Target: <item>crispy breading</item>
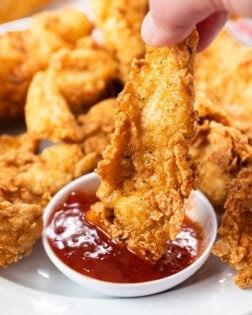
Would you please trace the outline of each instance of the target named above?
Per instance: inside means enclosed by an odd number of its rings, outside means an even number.
[[[240,288],[252,287],[252,258],[251,254],[252,246],[251,218],[252,200],[250,191],[252,174],[251,166],[252,152],[251,142],[252,138],[252,111],[251,107],[252,89],[251,83],[252,65],[252,48],[242,46],[231,37],[227,30],[223,30],[209,48],[197,56],[195,73],[196,101],[195,105],[199,113],[199,127],[197,136],[191,151],[193,160],[199,162],[199,187],[209,198],[217,211],[224,212],[219,230],[219,238],[213,248],[213,253],[239,272],[234,278],[234,281]]]
[[[195,143],[192,148],[191,152],[195,161],[200,163],[199,168],[199,187],[208,197],[213,204],[216,210],[223,213],[227,192],[227,185],[230,180],[236,177],[239,172],[248,159],[250,154],[249,142],[251,144],[251,123],[250,118],[252,115],[250,103],[252,96],[252,92],[251,80],[248,79],[252,70],[252,49],[247,47],[243,47],[231,37],[227,30],[223,30],[217,37],[213,43],[203,52],[197,55],[195,62],[195,84],[196,96],[195,107],[198,111],[199,115],[199,128]]]
[[[51,196],[55,194],[62,187],[72,180],[94,169],[98,162],[97,153],[92,153],[86,154],[81,145],[68,143],[58,143],[58,144],[45,148],[39,156],[37,161],[25,168],[21,169],[21,171],[17,176],[16,183],[21,187],[25,187],[31,191],[35,195],[42,195],[47,192]]]
[[[0,266],[6,266],[15,262],[31,252],[32,247],[41,234],[42,230],[42,217],[43,209],[53,195],[60,189],[72,180],[80,176],[93,170],[96,166],[101,157],[101,151],[109,141],[111,132],[113,128],[113,122],[108,122],[112,119],[116,100],[110,99],[94,106],[90,112],[80,117],[80,126],[84,131],[87,124],[87,131],[85,135],[85,141],[78,143],[67,143],[61,142],[56,144],[52,143],[41,151],[41,139],[34,137],[27,133],[16,136],[2,135],[0,138],[0,166],[1,170],[0,175]],[[99,141],[103,138],[103,147]],[[96,117],[99,113],[104,115]]]
[[[46,148],[40,153],[38,153],[38,141],[26,134],[15,137],[5,136],[0,137],[0,165],[1,169],[0,176],[0,266],[6,266],[15,262],[31,252],[32,247],[41,234],[42,230],[42,217],[43,209],[53,195],[61,188],[74,179],[94,169],[101,155],[95,152],[86,153],[82,144],[60,143]],[[4,154],[4,150],[8,148],[9,154]]]
[[[79,127],[83,133],[83,140],[79,143],[67,143],[61,142],[56,144],[45,142],[41,143],[41,138],[37,137],[33,137],[30,133],[25,133],[17,136],[3,135],[0,138],[0,165],[1,169],[0,176],[0,266],[6,266],[15,262],[30,253],[34,244],[41,234],[42,230],[42,217],[43,209],[53,195],[60,189],[72,180],[80,176],[93,170],[101,158],[101,153],[110,140],[111,134],[114,128],[114,122],[113,118],[116,105],[116,99],[107,99],[95,105],[85,114],[78,116]],[[45,100],[42,96],[37,99],[44,100],[37,107],[33,114],[35,119],[44,103],[49,100],[50,90],[56,88],[51,81],[51,85],[47,82],[43,81],[47,89]],[[67,130],[65,125],[56,127],[56,130]],[[53,113],[54,108],[48,111],[48,116]],[[38,97],[33,94],[34,100]],[[56,108],[59,109],[56,101]]]
[[[197,43],[197,35],[194,31],[191,36],[183,42],[175,46],[159,48],[147,47],[145,58],[134,62],[130,78],[123,91],[119,96],[115,119],[115,131],[110,145],[105,150],[103,159],[99,164],[97,171],[101,179],[101,184],[96,195],[102,200],[94,205],[88,215],[88,219],[99,225],[114,238],[127,244],[128,248],[143,257],[156,261],[165,251],[167,239],[174,238],[180,230],[184,217],[184,210],[185,201],[193,188],[193,171],[188,154],[189,144],[194,135],[196,116],[193,109],[193,61]]]
[[[97,44],[88,37],[87,40],[78,43],[78,46],[74,49],[62,49],[53,55],[51,59],[47,70],[50,75],[54,77],[54,84],[58,87],[60,92],[67,102],[70,109],[75,113],[79,113],[106,97],[110,96],[110,93],[115,90],[114,85],[119,77],[119,71],[117,62],[112,57],[110,53],[103,47]]]
[[[93,27],[93,23],[89,19],[85,13],[76,9],[72,7],[65,7],[60,10],[56,11],[44,11],[38,14],[33,16],[31,22],[31,27],[32,31],[38,34],[42,33],[46,30],[55,34],[65,42],[75,45],[78,39],[82,38],[84,36],[91,34]]]
[[[68,141],[80,141],[84,138],[83,129],[78,124],[73,114],[85,110],[108,94],[114,81],[118,78],[118,68],[117,64],[107,51],[93,42],[89,40],[85,48],[82,42],[82,46],[75,49],[62,49],[56,53],[51,59],[48,69],[43,72],[38,72],[34,77],[30,85],[25,106],[25,117],[28,133],[53,141],[67,140]]]
[[[32,137],[25,133],[15,137],[6,134],[0,136],[0,159],[1,161],[6,160],[14,160],[16,164],[17,163],[19,159],[26,160],[32,154],[38,150],[38,148],[40,140],[36,137]]]
[[[78,123],[82,126],[83,130],[84,142],[84,148],[86,153],[92,152],[96,152],[100,155],[109,143],[111,139],[111,135],[114,130],[114,120],[115,110],[117,103],[116,98],[110,98],[100,102],[93,106],[91,108],[86,114],[80,115],[78,117]]]
[[[46,68],[53,53],[63,47],[72,47],[75,42],[80,37],[90,34],[92,27],[85,14],[78,11],[69,9],[56,12],[49,12],[38,15],[32,18],[30,27],[26,30],[22,31],[10,32],[0,35],[0,62],[1,66],[0,77],[0,121],[10,120],[23,115],[23,110],[28,88],[34,74],[38,71]]]
[[[120,63],[121,79],[125,82],[127,82],[131,63],[134,57],[138,58],[143,56],[145,51],[145,47],[140,34],[141,23],[148,9],[148,0],[93,0],[91,4],[96,18],[96,23],[100,31],[101,30],[106,47],[113,53]]]
[[[46,72],[38,72],[34,77],[29,88],[25,108],[25,116],[27,131],[30,135],[35,135],[41,138],[57,142],[61,140],[76,141],[81,141],[83,137],[82,129],[78,125],[74,116],[71,112],[65,99],[61,94],[55,82],[55,78]]]
[[[35,153],[38,148],[38,140],[24,135],[13,137],[6,135],[0,137],[0,166],[1,170],[0,175],[0,266],[6,266],[17,261],[30,252],[32,247],[41,234],[42,230],[42,208],[36,197],[30,193],[27,187],[21,188],[16,185],[15,181],[19,173],[19,169],[26,165],[33,163],[36,159]]]
[[[203,52],[197,55],[195,70],[195,78],[196,100],[198,94],[204,91],[208,98],[212,100],[216,107],[225,112],[232,124],[243,132],[247,133],[251,142],[252,136],[252,108],[251,104],[252,94],[252,80],[250,79],[252,75],[252,48],[243,46],[231,37],[227,30],[223,30],[217,37],[213,43]]]
[[[198,172],[198,188],[206,194],[217,211],[223,212],[224,208],[224,204],[227,196],[227,186],[230,181],[235,178],[243,166],[247,163],[250,158],[251,153],[251,149],[248,143],[248,137],[240,132],[237,128],[231,126],[227,126],[213,120],[208,121],[206,118],[198,128],[197,134],[191,147],[190,152],[192,159],[197,166]],[[219,120],[223,120],[221,115]]]
[[[34,244],[38,238],[40,238],[42,230],[42,209],[40,205],[34,204],[27,204],[23,202],[10,202],[6,200],[2,200],[0,193],[0,266],[6,267],[10,264],[17,262],[17,261],[30,253]]]
[[[221,224],[218,231],[220,238],[215,244],[212,251],[217,256],[219,256],[222,261],[230,264],[230,266],[238,271],[238,273],[234,278],[235,283],[242,288],[252,287],[252,168],[250,163],[250,166],[241,170],[237,177],[232,180],[228,186],[227,199],[225,205],[226,212],[223,216]]]

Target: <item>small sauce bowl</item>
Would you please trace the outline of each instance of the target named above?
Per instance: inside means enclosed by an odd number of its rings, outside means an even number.
[[[91,290],[107,295],[121,297],[133,297],[144,296],[161,292],[170,289],[186,280],[196,272],[206,261],[211,253],[211,249],[216,237],[217,229],[217,221],[214,209],[204,195],[198,191],[193,191],[188,202],[188,206],[186,212],[186,216],[192,221],[198,224],[201,228],[204,235],[203,240],[203,244],[199,253],[193,262],[182,270],[173,274],[159,279],[147,281],[130,283],[120,283],[101,280],[81,273],[75,270],[65,263],[53,249],[48,238],[48,227],[56,210],[64,204],[71,193],[83,191],[85,194],[94,195],[100,183],[98,176],[94,173],[89,173],[73,181],[60,190],[51,200],[45,209],[43,218],[44,228],[42,236],[42,240],[45,251],[49,258],[60,271],[66,276],[77,283]]]

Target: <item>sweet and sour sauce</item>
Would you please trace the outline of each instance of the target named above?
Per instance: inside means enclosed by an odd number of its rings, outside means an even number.
[[[106,281],[120,283],[132,283],[149,281],[159,279],[176,273],[182,270],[194,262],[202,250],[203,244],[203,235],[202,228],[197,224],[186,217],[182,226],[182,230],[174,241],[167,241],[167,251],[165,255],[154,264],[140,258],[125,247],[118,244],[98,227],[88,222],[85,218],[85,214],[93,203],[98,201],[95,195],[90,195],[77,191],[71,193],[63,204],[56,208],[49,221],[46,231],[46,236],[52,249],[59,258],[67,265],[76,271],[84,275],[101,280]]]

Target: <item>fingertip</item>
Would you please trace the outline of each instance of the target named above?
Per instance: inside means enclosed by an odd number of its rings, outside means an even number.
[[[228,18],[228,13],[225,11],[220,11],[213,14],[206,19],[198,23],[197,27],[199,34],[199,42],[197,51],[200,52],[207,48],[217,35],[224,26]]]
[[[161,46],[172,45],[177,43],[183,40],[191,33],[192,29],[187,27],[183,28],[176,28],[168,27],[164,29],[164,28],[157,27],[153,21],[153,19],[150,12],[145,16],[145,17],[142,23],[141,31],[141,35],[144,42],[149,45],[154,46]]]

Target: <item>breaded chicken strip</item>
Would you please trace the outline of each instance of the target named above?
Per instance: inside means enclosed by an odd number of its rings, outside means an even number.
[[[15,182],[18,175],[18,170],[24,166],[33,163],[36,159],[35,152],[38,148],[39,140],[24,135],[13,137],[5,135],[0,137],[0,166],[1,170],[0,175],[0,266],[6,266],[17,261],[31,252],[32,247],[41,234],[42,230],[42,208],[37,197],[31,194],[29,190],[25,187],[18,187]]]
[[[92,6],[96,19],[96,24],[102,33],[106,47],[111,51],[119,62],[120,66],[121,76],[123,82],[127,82],[131,63],[134,57],[142,57],[145,51],[145,47],[140,34],[141,23],[148,9],[148,0],[92,0]]]
[[[54,84],[58,87],[60,92],[67,102],[72,112],[76,113],[80,113],[104,98],[111,96],[110,93],[117,92],[114,87],[119,79],[119,71],[118,64],[111,55],[108,50],[94,42],[89,36],[85,40],[79,41],[74,49],[62,49],[53,55],[50,61],[47,72],[54,77]]]
[[[88,35],[92,30],[92,26],[84,13],[71,9],[67,9],[56,12],[48,12],[36,15],[32,18],[30,27],[26,30],[6,33],[0,36],[0,62],[1,66],[0,75],[0,121],[10,120],[23,115],[23,110],[28,88],[34,74],[38,71],[46,68],[53,53],[63,47],[72,47],[79,38]]]
[[[42,230],[42,209],[40,205],[36,204],[30,204],[18,201],[12,202],[3,199],[0,192],[0,266],[8,267],[8,265],[16,262],[31,252],[33,246],[38,238],[40,238]]]
[[[98,161],[97,154],[92,152],[87,155],[81,145],[68,143],[58,143],[58,144],[45,148],[38,157],[37,161],[20,169],[15,182],[20,187],[25,187],[35,195],[41,196],[46,193],[52,196],[60,189],[72,180],[94,169]]]
[[[60,189],[72,180],[94,169],[99,161],[101,154],[98,150],[94,151],[86,152],[84,144],[60,143],[47,147],[39,154],[39,140],[27,134],[13,137],[5,135],[0,137],[0,166],[1,170],[0,175],[0,266],[7,266],[17,261],[31,252],[32,248],[36,241],[40,237],[42,230],[42,219],[43,209],[53,195]],[[100,129],[102,123],[102,119],[100,122]]]
[[[80,11],[75,8],[71,7],[65,7],[60,10],[54,11],[45,11],[38,14],[32,17],[31,24],[31,29],[39,35],[45,31],[51,32],[55,34],[65,42],[70,44],[75,45],[78,39],[82,38],[84,36],[91,34],[93,27],[92,23],[84,12]]]
[[[66,101],[55,84],[54,78],[45,72],[38,72],[35,76],[29,88],[25,109],[25,117],[28,134],[35,135],[41,138],[57,142],[61,140],[76,141],[82,140],[82,130],[78,125],[73,114],[71,112]]]
[[[74,114],[86,110],[109,93],[110,88],[118,77],[118,65],[107,51],[103,48],[90,41],[88,45],[72,49],[63,49],[54,54],[50,62],[48,69],[43,72],[38,72],[34,77],[30,85],[25,106],[25,117],[28,133],[35,135],[48,140],[55,141],[65,140],[68,141],[82,141],[85,136],[85,125],[82,129],[78,124]]]
[[[251,162],[249,167],[242,169],[238,176],[232,180],[228,187],[227,199],[225,205],[225,213],[218,231],[220,238],[215,244],[212,251],[217,257],[218,255],[223,262],[229,263],[230,266],[238,271],[238,273],[234,278],[235,283],[242,288],[252,287],[252,169]]]
[[[97,170],[102,182],[97,194],[101,201],[94,205],[88,215],[88,219],[107,231],[111,237],[126,244],[128,248],[142,257],[152,260],[158,260],[165,251],[167,239],[174,239],[180,230],[184,217],[185,203],[193,187],[194,176],[188,153],[190,143],[195,131],[196,116],[193,109],[193,63],[197,42],[197,35],[194,31],[191,36],[183,42],[175,46],[159,48],[147,47],[145,58],[134,62],[129,82],[127,82],[123,91],[119,96],[115,120],[115,131],[113,135],[111,144],[106,148],[103,159],[100,163]]]
[[[219,212],[224,212],[224,205],[227,195],[227,187],[230,181],[235,178],[244,165],[246,165],[250,159],[251,151],[248,141],[248,137],[240,132],[237,128],[230,126],[226,126],[219,122],[205,118],[201,123],[198,128],[197,134],[194,140],[193,144],[190,148],[190,153],[193,161],[197,165],[198,173],[198,188],[209,198],[215,209]],[[216,112],[212,112],[212,119],[215,114],[215,118],[224,121],[224,116],[218,116]],[[211,112],[208,112],[210,117]]]
[[[196,101],[202,91],[211,99],[215,106],[225,112],[232,124],[232,125],[248,135],[251,143],[252,139],[252,108],[251,104],[252,94],[252,48],[243,46],[230,35],[227,30],[223,30],[217,37],[213,43],[203,52],[197,55],[195,70],[195,81]]]
[[[199,163],[199,187],[208,197],[217,211],[224,212],[224,206],[227,195],[227,187],[230,180],[235,179],[240,170],[246,165],[250,155],[249,143],[251,143],[252,135],[252,109],[251,105],[252,93],[252,82],[250,79],[252,72],[252,49],[241,45],[229,34],[227,30],[223,30],[217,37],[213,43],[203,52],[197,55],[195,62],[195,84],[196,98],[195,107],[199,113],[199,127],[197,136],[191,151],[194,160]]]

